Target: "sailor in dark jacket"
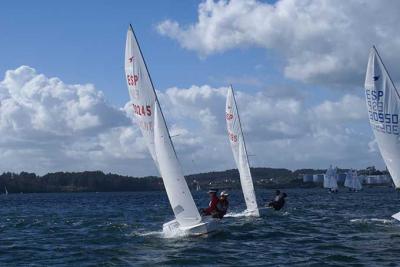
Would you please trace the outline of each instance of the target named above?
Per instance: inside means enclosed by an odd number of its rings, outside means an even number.
[[[210,189],[208,192],[210,199],[209,206],[206,208],[199,209],[202,216],[207,216],[211,215],[214,217],[217,212],[217,207],[219,200],[219,199],[217,196],[218,189]]]
[[[229,203],[228,198],[229,194],[225,191],[222,191],[220,195],[220,197],[219,201],[217,205],[217,212],[216,217],[220,218],[221,219],[224,217],[227,212],[229,207]]]
[[[269,203],[268,206],[274,208],[276,210],[280,210],[284,207],[285,203],[285,199],[287,196],[287,194],[283,192],[282,194],[279,190],[276,191],[276,195],[274,199],[274,200]]]

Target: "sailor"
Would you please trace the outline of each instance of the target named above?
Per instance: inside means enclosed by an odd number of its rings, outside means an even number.
[[[276,194],[274,200],[272,200],[276,202],[279,201],[281,192],[279,191],[281,190],[276,190]]]
[[[229,194],[225,191],[222,191],[220,195],[220,197],[219,201],[217,205],[217,218],[218,218],[222,219],[225,215],[226,214],[229,207],[229,203],[228,198]]]
[[[208,192],[210,199],[209,205],[207,208],[201,209],[200,210],[201,215],[204,216],[210,216],[208,215],[216,216],[217,212],[217,207],[219,200],[219,199],[217,196],[218,189],[210,189]]]
[[[276,190],[276,195],[273,201],[272,201],[267,205],[270,207],[275,208],[273,209],[278,210],[282,209],[285,204],[285,199],[287,196],[287,194],[283,192],[283,193],[278,190]]]

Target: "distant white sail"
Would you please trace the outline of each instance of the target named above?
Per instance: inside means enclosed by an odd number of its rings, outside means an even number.
[[[256,216],[259,216],[259,213],[251,174],[245,142],[243,134],[239,115],[234,94],[232,86],[228,91],[226,103],[226,118],[228,135],[230,142],[235,161],[240,175],[240,179],[245,201],[246,202],[247,210]]]
[[[352,175],[353,181],[352,186],[354,190],[358,191],[362,189],[362,185],[360,181],[359,177],[357,173],[357,171],[354,171]]]
[[[396,188],[400,188],[400,143],[399,136],[400,132],[399,125],[400,101],[400,96],[383,63],[375,47],[373,47],[370,51],[365,81],[365,90],[366,100],[370,124],[372,128],[382,156],[391,175]]]
[[[125,56],[125,71],[128,88],[136,120],[144,137],[146,144],[155,163],[163,179],[167,194],[177,221],[182,227],[189,227],[197,224],[202,220],[186,182],[175,152],[154,88],[139,46],[131,26],[127,33]]]
[[[349,170],[346,174],[346,176],[344,184],[345,187],[353,189],[352,188],[353,178],[353,174],[352,170]]]
[[[350,170],[349,170],[346,175],[346,179],[344,185],[346,187],[353,190],[358,191],[362,189],[362,186],[356,171]]]
[[[8,191],[5,185],[5,195],[8,195]]]
[[[331,164],[324,177],[324,185],[323,183],[324,188],[332,189],[336,189],[338,188],[337,181],[337,176],[336,169],[333,169]]]

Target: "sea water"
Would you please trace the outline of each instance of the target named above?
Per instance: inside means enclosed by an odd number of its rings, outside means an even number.
[[[152,266],[159,265],[246,266],[250,265],[269,266],[363,266],[395,266],[399,265],[400,245],[400,223],[389,217],[400,210],[400,196],[391,188],[366,189],[362,192],[350,193],[343,189],[337,194],[328,194],[324,189],[289,189],[285,191],[288,195],[286,208],[282,211],[274,212],[263,218],[248,218],[239,216],[244,207],[241,191],[230,192],[231,210],[230,215],[221,222],[222,231],[209,237],[192,238],[188,237],[166,238],[161,234],[162,224],[172,219],[172,212],[164,192],[90,193],[36,194],[18,194],[0,195],[0,266],[134,266],[143,265]],[[206,192],[194,192],[194,197],[199,207],[207,205],[208,199]],[[256,190],[260,203],[273,197],[274,190]]]

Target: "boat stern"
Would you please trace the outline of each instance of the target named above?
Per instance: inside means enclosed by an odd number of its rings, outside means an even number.
[[[164,224],[163,225],[163,233],[164,237],[169,238],[179,237],[186,236],[200,236],[209,234],[218,230],[219,226],[219,220],[210,217],[203,217],[201,222],[195,225],[186,227],[181,226],[177,220],[173,220]]]

